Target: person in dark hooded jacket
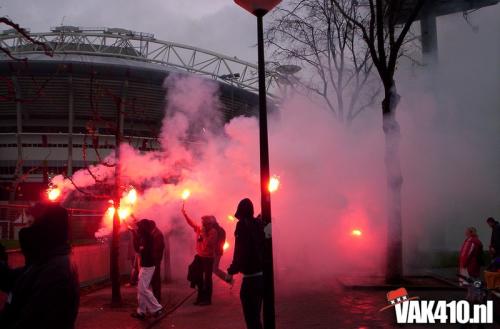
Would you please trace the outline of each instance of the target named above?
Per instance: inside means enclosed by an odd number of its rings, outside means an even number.
[[[165,241],[163,233],[156,225],[156,223],[152,220],[148,220],[151,227],[151,233],[153,241],[153,257],[155,269],[151,282],[151,285],[154,295],[160,304],[161,302],[161,264],[165,248]]]
[[[79,284],[76,266],[70,260],[70,247],[68,241],[69,230],[68,215],[67,210],[57,205],[46,205],[35,219],[32,226],[20,230],[21,247],[26,259],[26,266],[14,283],[9,296],[5,309],[0,318],[0,329],[32,329],[73,328],[77,316],[79,304]]]
[[[250,329],[262,329],[261,315],[263,295],[263,260],[264,240],[265,238],[263,226],[260,220],[254,218],[254,210],[253,205],[250,199],[246,198],[239,202],[235,216],[238,220],[235,232],[235,243],[234,254],[232,263],[228,269],[228,281],[232,281],[232,275],[239,273],[243,274],[243,279],[240,292],[240,298],[247,328]]]
[[[148,312],[154,315],[154,317],[158,317],[164,314],[164,310],[162,306],[155,297],[152,290],[150,288],[151,281],[155,270],[155,248],[153,236],[153,230],[152,221],[147,219],[141,219],[137,224],[137,231],[132,231],[136,235],[134,238],[134,246],[136,250],[140,255],[141,259],[141,265],[138,278],[137,291],[138,306],[136,312],[132,313],[131,316],[142,320],[146,318],[146,313]]]

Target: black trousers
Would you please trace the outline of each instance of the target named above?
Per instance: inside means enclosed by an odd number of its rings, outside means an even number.
[[[263,299],[263,277],[261,274],[260,276],[243,278],[240,293],[240,298],[242,305],[245,320],[247,329],[261,329],[263,328],[261,320],[262,303]]]
[[[198,292],[197,301],[202,302],[211,302],[213,286],[212,276],[214,259],[215,258],[203,257],[198,256],[200,259],[202,270],[202,279],[198,285]]]

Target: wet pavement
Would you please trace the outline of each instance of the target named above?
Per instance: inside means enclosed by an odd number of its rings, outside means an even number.
[[[277,328],[288,329],[304,329],[308,328],[321,329],[338,328],[342,329],[381,328],[425,328],[430,327],[463,328],[459,325],[397,325],[394,311],[390,309],[379,313],[379,309],[387,305],[386,291],[378,290],[361,291],[357,290],[345,290],[334,280],[319,282],[279,282],[277,286],[276,303]],[[164,328],[189,329],[193,328],[216,329],[245,329],[239,298],[239,282],[231,289],[224,283],[214,278],[214,290],[213,305],[202,307],[192,305],[194,297],[183,305],[175,312],[167,317],[158,324],[158,328]],[[465,298],[464,291],[437,290],[433,289],[429,291],[422,290],[414,291],[408,289],[410,296],[418,296],[422,299],[447,300],[457,300]],[[494,324],[483,328],[500,328],[500,325]]]
[[[239,297],[241,277],[237,276],[235,285],[231,286],[214,276],[214,292],[212,305],[202,307],[193,305],[196,296],[186,280],[179,280],[162,287],[163,299],[167,315],[159,319],[150,318],[145,321],[135,319],[130,316],[137,304],[135,287],[121,286],[123,304],[119,307],[110,306],[111,290],[109,286],[90,293],[83,294],[75,329],[144,329],[148,328],[179,329],[245,329]],[[337,328],[341,329],[394,328],[473,328],[457,325],[399,325],[395,323],[395,313],[393,309],[379,312],[387,303],[385,290],[353,290],[343,288],[334,277],[327,280],[277,282],[276,287],[276,305],[277,329],[326,329]],[[417,296],[425,300],[462,300],[465,296],[465,292],[460,290],[415,290],[407,289],[410,296]],[[500,328],[497,324],[482,327],[485,328]]]
[[[144,321],[138,320],[130,316],[136,309],[137,304],[136,287],[129,287],[121,285],[122,303],[119,307],[111,306],[111,288],[108,286],[93,292],[81,295],[79,312],[76,323],[76,329],[97,329],[101,328],[112,329],[141,329],[154,327],[159,325],[163,318],[157,319],[150,317]],[[193,294],[194,290],[188,287],[187,281],[183,280],[162,286],[162,305],[164,305],[167,315],[173,312],[188,298]]]

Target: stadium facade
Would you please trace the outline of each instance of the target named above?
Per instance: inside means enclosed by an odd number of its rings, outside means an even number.
[[[167,102],[164,81],[169,74],[176,73],[194,74],[215,80],[219,84],[221,111],[225,121],[240,115],[256,115],[258,100],[256,93],[258,89],[257,67],[253,64],[198,48],[155,39],[153,35],[114,28],[85,28],[70,26],[59,26],[46,33],[29,33],[32,38],[48,46],[53,56],[47,55],[43,48],[23,37],[17,30],[0,31],[0,46],[9,50],[12,56],[0,54],[0,202],[36,200],[52,176],[64,172],[70,174],[81,168],[97,162],[114,149],[116,128],[121,126],[124,140],[140,150],[153,150],[159,147],[157,139]],[[267,87],[271,88],[276,81],[270,73],[266,78]]]

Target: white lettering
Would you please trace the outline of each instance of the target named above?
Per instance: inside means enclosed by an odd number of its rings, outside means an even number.
[[[434,303],[436,302],[432,301],[421,301],[420,305],[421,307],[421,314],[420,321],[417,323],[435,323],[433,311]]]
[[[467,324],[493,324],[493,301],[489,300],[484,304],[471,304],[465,300],[447,302],[443,300],[437,301],[432,300],[428,301],[417,301],[413,300],[397,304],[395,306],[396,319],[398,324],[430,324],[439,323],[443,324],[447,323],[456,324],[454,323]]]
[[[457,302],[457,308],[456,312],[457,318],[457,322],[463,324],[468,323],[470,318],[470,314],[469,303],[466,301],[462,300]]]
[[[410,301],[409,303],[408,322],[409,323],[419,323],[418,320],[419,322],[421,316],[420,307],[420,302],[416,301]]]
[[[438,301],[436,304],[436,308],[434,314],[434,320],[439,320],[440,323],[447,323],[448,318],[447,313],[447,306],[446,301]]]
[[[399,323],[407,323],[408,319],[408,310],[410,302],[406,302],[399,304],[395,305],[396,319],[398,324]]]

